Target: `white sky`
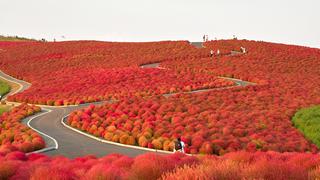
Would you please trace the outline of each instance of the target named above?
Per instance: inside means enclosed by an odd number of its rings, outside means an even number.
[[[44,38],[48,40],[63,40],[60,36],[66,36],[65,40],[87,39],[109,41],[147,41],[170,40],[179,40],[202,41],[202,34],[208,34],[210,38],[230,38],[234,35],[241,39],[251,39],[302,45],[320,48],[320,0],[270,0],[266,1],[256,0],[145,0],[0,0],[0,35],[17,35],[39,39]]]

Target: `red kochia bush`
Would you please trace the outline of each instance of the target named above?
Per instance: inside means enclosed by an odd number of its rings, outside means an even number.
[[[320,163],[320,159],[318,155],[306,154],[299,154],[295,153],[291,154],[282,154],[270,152],[266,153],[254,153],[239,152],[228,154],[218,159],[204,158],[202,162],[196,165],[189,165],[177,168],[172,172],[163,174],[161,179],[171,180],[176,179],[190,179],[190,177],[197,177],[197,179],[271,179],[279,180],[294,179],[315,179],[319,177],[318,171],[318,163]],[[294,160],[298,157],[299,161]]]
[[[141,43],[91,42],[93,41],[78,41],[76,42],[42,43],[27,43],[17,46],[13,45],[8,48],[8,43],[4,43],[5,51],[0,51],[0,69],[9,74],[17,78],[25,80],[33,84],[30,88],[23,92],[9,97],[9,101],[29,102],[27,103],[53,105],[58,106],[113,99],[125,96],[132,95],[139,97],[168,93],[172,90],[171,93],[212,87],[225,87],[233,84],[206,74],[193,73],[192,71],[174,71],[166,69],[142,69],[137,66],[157,62],[170,61],[178,58],[199,57],[205,57],[208,55],[205,50],[195,48],[186,41],[172,41]],[[9,66],[9,64],[15,64],[15,66]]]
[[[99,114],[99,118],[95,117],[70,119],[70,125],[81,127],[86,126],[90,128],[95,126],[104,128],[113,127],[118,129],[109,134],[103,137],[118,142],[121,135],[130,133],[134,137],[137,145],[157,149],[170,150],[168,143],[173,141],[179,136],[183,137],[187,146],[186,151],[191,153],[224,154],[245,149],[250,152],[263,151],[294,152],[318,152],[318,148],[303,136],[291,123],[291,118],[295,112],[301,108],[320,103],[320,76],[319,72],[320,62],[320,49],[262,42],[248,41],[225,40],[208,42],[204,46],[215,49],[239,50],[241,46],[247,49],[249,53],[233,56],[224,56],[209,58],[179,58],[162,62],[160,66],[175,72],[190,72],[195,76],[200,75],[232,77],[256,83],[256,84],[244,87],[238,87],[202,93],[186,94],[180,94],[166,98],[158,97],[140,98],[141,96],[123,98],[114,104],[108,104],[95,108],[91,114]],[[74,113],[80,115],[85,113],[81,110]],[[87,132],[91,133],[87,127]]]
[[[135,160],[132,166],[132,176],[137,179],[155,179],[161,176],[162,173],[170,170],[174,168],[175,166],[175,162],[171,159],[161,156],[154,154],[147,154],[139,156],[135,159]]]
[[[43,139],[42,139],[40,135],[21,123],[20,121],[28,116],[32,115],[41,111],[41,108],[33,105],[22,104],[7,112],[3,113],[0,117],[0,153],[7,153],[12,151],[19,150],[25,152],[29,152],[40,149],[45,147],[45,143]]]
[[[103,100],[118,99],[123,97],[132,96],[142,97],[170,93],[186,92],[185,87],[189,87],[189,91],[194,90],[220,88],[235,85],[230,81],[224,80],[211,75],[197,73],[190,71],[184,71],[178,72],[167,69],[163,70],[151,68],[142,69],[137,67],[132,67],[130,68],[104,69],[97,69],[93,71],[92,69],[84,69],[79,73],[71,70],[60,72],[55,72],[54,76],[59,78],[42,77],[42,82],[46,82],[46,84],[40,83],[35,83],[28,89],[21,93],[9,98],[9,100],[23,102],[27,101],[34,104],[44,104],[57,106],[74,104],[97,101]],[[70,83],[61,83],[61,78],[65,81],[70,81]],[[39,100],[40,95],[45,101]],[[59,88],[53,85],[55,84],[59,84]],[[192,111],[196,112],[197,108]]]
[[[127,177],[127,174],[128,172],[124,170],[121,170],[121,168],[116,167],[108,165],[109,164],[96,164],[98,165],[94,165],[87,173],[86,172],[83,179],[105,179],[116,180],[120,180],[124,177]]]
[[[135,179],[143,180],[146,179],[151,180],[160,178],[163,179],[215,179],[266,179],[270,180],[301,179],[315,179],[319,178],[320,159],[319,155],[303,153],[291,153],[259,152],[255,153],[241,152],[230,153],[223,156],[189,156],[179,153],[168,155],[145,154],[133,158],[116,154],[109,155],[101,158],[96,158],[93,156],[80,157],[73,160],[61,157],[47,157],[43,155],[30,154],[24,158],[11,159],[15,156],[21,156],[21,153],[13,152],[4,156],[0,156],[0,179],[44,179],[48,178],[53,179]],[[46,159],[46,161],[38,161],[41,159]]]

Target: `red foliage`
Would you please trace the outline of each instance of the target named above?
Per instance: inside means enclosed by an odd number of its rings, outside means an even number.
[[[206,43],[206,47],[211,48],[225,47],[226,51],[236,50],[242,46],[247,49],[248,53],[240,55],[209,58],[196,59],[192,58],[179,58],[169,61],[165,61],[160,65],[176,72],[192,72],[196,74],[202,74],[233,77],[257,83],[256,85],[219,90],[204,93],[186,94],[179,94],[168,98],[160,97],[141,98],[137,97],[127,97],[114,104],[108,104],[95,108],[94,113],[103,112],[104,116],[100,116],[104,126],[116,126],[115,134],[132,133],[138,143],[142,134],[146,139],[143,144],[144,147],[160,148],[159,142],[172,141],[179,136],[191,136],[192,138],[186,141],[188,152],[197,153],[211,152],[215,154],[223,154],[239,150],[258,151],[266,151],[271,150],[281,152],[318,152],[317,147],[304,138],[302,134],[293,127],[290,119],[297,110],[303,107],[307,107],[313,104],[320,104],[320,83],[318,66],[320,66],[320,50],[310,48],[261,42],[228,40],[226,41],[215,41]],[[96,123],[95,119],[91,117],[85,121],[91,126]],[[85,120],[79,119],[74,123],[82,126]],[[133,128],[125,128],[127,122],[134,124]],[[168,146],[161,147],[168,150]],[[78,110],[77,114],[84,113]]]
[[[29,152],[41,149],[45,147],[45,143],[41,136],[20,122],[22,119],[41,111],[40,107],[35,106],[31,106],[26,104],[22,104],[14,108],[11,111],[3,113],[0,117],[0,153],[7,153],[12,151],[19,150],[25,152]]]
[[[185,41],[171,41],[147,43],[121,43],[80,41],[80,42],[39,43],[32,42],[10,47],[0,54],[0,68],[9,74],[32,83],[32,87],[21,93],[7,98],[12,101],[25,102],[36,104],[43,104],[59,106],[63,105],[78,104],[103,100],[108,100],[122,97],[132,95],[137,97],[194,90],[230,86],[234,83],[206,74],[200,74],[189,71],[175,71],[167,69],[152,69],[148,68],[142,69],[137,66],[150,63],[166,61],[170,61],[178,58],[197,57],[206,57],[203,50],[198,50]],[[10,66],[13,62],[16,66]]]
[[[47,157],[43,155],[32,154],[28,155],[23,155],[23,153],[12,152],[4,156],[0,156],[0,179],[41,179],[45,178],[56,179],[149,179],[192,179],[196,178],[201,179],[263,179],[277,180],[280,179],[315,179],[319,178],[319,172],[320,159],[318,155],[303,153],[292,153],[260,152],[256,153],[240,152],[230,153],[223,156],[190,156],[180,153],[165,156],[153,154],[146,154],[131,158],[126,156],[114,154],[100,158],[96,158],[92,156],[81,157],[73,160],[61,157]],[[11,158],[16,156],[24,158]],[[46,159],[46,161],[39,161],[42,159]]]
[[[35,43],[4,48],[5,52],[0,53],[0,67],[10,74],[29,81],[33,84],[29,90],[11,97],[14,100],[53,105],[76,104],[106,99],[119,99],[118,102],[74,112],[67,121],[71,126],[112,141],[152,148],[171,150],[170,143],[179,136],[186,137],[186,151],[193,153],[206,153],[223,154],[239,150],[256,151],[266,151],[271,150],[281,152],[318,152],[317,148],[303,137],[303,135],[292,126],[290,119],[295,112],[300,108],[320,103],[320,82],[319,78],[320,50],[310,48],[270,43],[249,41],[225,40],[204,43],[208,49],[196,49],[184,42],[131,43],[73,42],[51,43]],[[217,76],[233,77],[257,83],[251,86],[238,87],[202,93],[186,94],[180,94],[167,98],[158,95],[165,93],[187,91],[209,87],[224,87],[230,85],[227,81],[217,78]],[[137,66],[153,62],[160,62],[165,69],[141,69]],[[208,58],[205,52],[209,49],[220,49],[223,56]],[[233,50],[239,51],[241,46],[247,48],[247,53],[235,55],[229,53]],[[14,136],[10,135],[2,139],[2,143],[9,144]],[[19,148],[27,150],[31,149],[27,141]],[[13,62],[18,66],[9,66]],[[39,141],[30,141],[38,145]]]

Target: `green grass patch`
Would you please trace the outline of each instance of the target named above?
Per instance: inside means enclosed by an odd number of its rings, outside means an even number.
[[[0,80],[0,95],[2,95],[2,96],[8,93],[9,91],[10,93],[11,87],[9,86],[10,85],[5,82]]]
[[[10,111],[8,110],[11,108],[8,107],[0,107],[0,115],[4,112]]]
[[[297,112],[294,116],[292,120],[296,128],[297,128],[304,134],[306,138],[310,140],[315,144],[316,144],[319,149],[320,147],[320,106],[312,106],[314,107],[306,108],[302,109]]]

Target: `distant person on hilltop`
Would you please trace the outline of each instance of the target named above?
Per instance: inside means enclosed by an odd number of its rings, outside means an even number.
[[[203,35],[203,41],[204,43],[206,39],[206,35]]]
[[[178,137],[176,142],[175,140],[174,151],[174,152],[178,151],[179,152],[185,153],[184,149],[185,147],[185,143],[182,141],[181,140],[180,136],[179,139]]]

